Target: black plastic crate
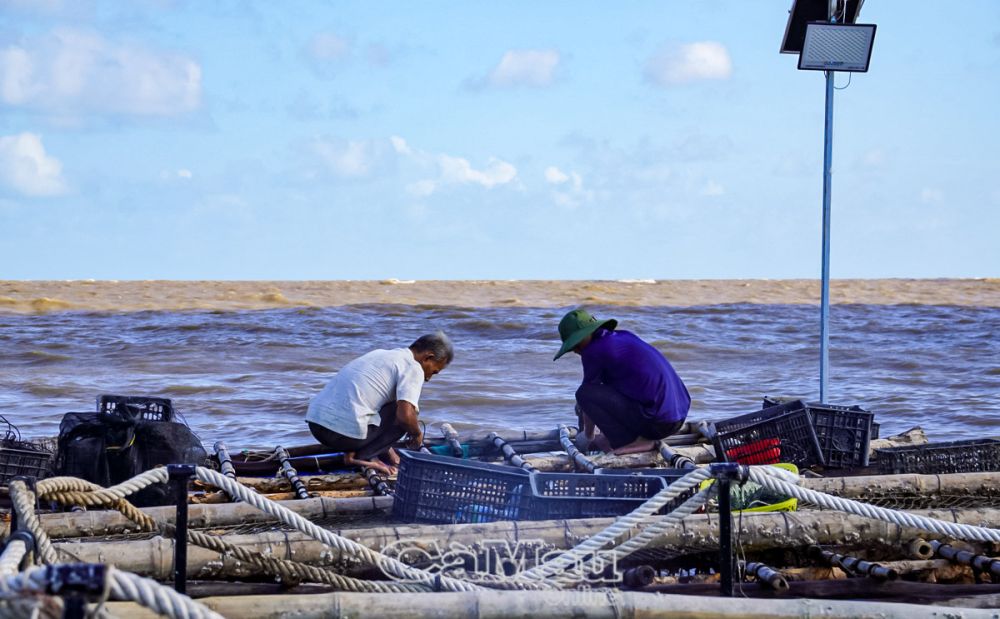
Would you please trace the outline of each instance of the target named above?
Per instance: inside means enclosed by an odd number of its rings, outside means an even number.
[[[148,421],[164,421],[173,422],[175,415],[171,400],[166,398],[139,396],[101,395],[98,399],[98,411],[103,414],[126,419]]]
[[[394,493],[393,516],[406,522],[457,523],[478,523],[525,519],[527,514],[526,501],[530,493],[530,474],[524,470],[510,466],[471,461],[445,456],[400,450],[401,461]]]
[[[867,467],[869,463],[870,444],[872,427],[873,413],[856,406],[851,407],[810,403],[805,405],[811,416],[815,430],[824,458],[826,468],[850,468]]]
[[[915,473],[922,474],[939,474],[990,471],[1000,471],[1000,439],[974,439],[881,449],[877,450],[879,468],[881,472],[891,474]]]
[[[48,476],[51,470],[53,455],[52,451],[33,442],[9,439],[5,439],[0,442],[0,485],[7,485],[12,478],[18,476],[32,477],[38,479]]]
[[[815,465],[825,465],[825,459],[810,414],[802,400],[794,400],[712,424],[712,438],[717,460],[738,462],[744,464],[758,464],[791,463],[803,468]]]
[[[570,473],[531,473],[531,495],[528,505],[529,512],[526,519],[541,520],[617,516],[627,514],[641,505],[649,498],[663,490],[668,485],[663,476],[632,474],[615,472],[610,475],[607,471],[603,474]]]

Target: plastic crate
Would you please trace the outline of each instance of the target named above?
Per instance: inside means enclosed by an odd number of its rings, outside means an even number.
[[[50,473],[52,464],[53,454],[51,450],[31,442],[8,439],[4,439],[0,444],[0,485],[7,485],[11,479],[17,476],[24,476],[40,479],[45,477]]]
[[[400,450],[401,461],[394,493],[393,517],[406,522],[457,523],[479,523],[522,519],[526,517],[525,503],[530,491],[530,476],[528,472],[514,467],[459,459],[447,456]]]
[[[802,400],[795,400],[766,408],[759,411],[717,422],[712,425],[712,439],[717,459],[745,464],[762,464],[791,463],[803,468],[815,465],[824,465],[825,461],[810,414]]]
[[[857,406],[850,407],[811,403],[806,405],[811,417],[827,468],[855,468],[868,467],[873,414]]]
[[[880,472],[891,474],[916,473],[921,474],[939,474],[990,471],[1000,471],[1000,439],[974,439],[912,446],[881,449],[877,451]]]
[[[175,416],[171,400],[166,398],[139,396],[101,395],[98,399],[98,410],[101,414],[127,419],[147,421],[162,421],[173,422]]]
[[[527,504],[528,510],[527,519],[536,520],[565,519],[616,516],[627,514],[644,503],[649,498],[661,491],[668,485],[663,476],[607,472],[603,474],[555,473],[531,473],[530,478],[531,496]]]

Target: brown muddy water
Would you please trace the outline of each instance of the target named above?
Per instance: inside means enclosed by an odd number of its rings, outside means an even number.
[[[582,371],[575,356],[551,362],[559,343],[555,325],[567,309],[582,304],[600,317],[613,317],[668,355],[694,397],[691,418],[717,419],[758,409],[763,395],[796,395],[814,399],[818,393],[819,283],[805,280],[725,280],[585,282],[549,281],[384,282],[103,282],[0,282],[0,412],[28,437],[54,436],[63,412],[92,410],[99,393],[168,396],[205,443],[224,438],[233,448],[312,442],[302,420],[308,401],[345,362],[373,348],[405,346],[421,334],[443,328],[456,343],[456,362],[424,387],[421,417],[431,424],[449,421],[458,427],[500,427],[546,429],[573,422],[573,394]],[[1000,279],[972,280],[838,280],[832,285],[830,402],[870,407],[886,434],[920,425],[938,440],[1000,435]]]

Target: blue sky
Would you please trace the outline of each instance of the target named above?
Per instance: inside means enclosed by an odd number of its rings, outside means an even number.
[[[796,70],[797,57],[777,53],[791,0],[604,2],[316,2],[0,0],[0,279],[275,279],[816,278],[819,271],[824,86],[822,73]],[[832,277],[995,277],[1000,275],[1000,3],[990,0],[944,3],[868,0],[859,21],[878,24],[871,69],[837,92],[835,104]]]

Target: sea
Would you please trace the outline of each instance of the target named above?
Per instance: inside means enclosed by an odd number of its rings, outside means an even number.
[[[693,400],[689,419],[719,420],[760,409],[764,396],[799,397],[815,402],[819,396],[820,286],[811,280],[432,281],[0,281],[0,414],[25,440],[55,436],[64,413],[94,411],[100,394],[166,396],[207,446],[222,438],[233,450],[313,443],[303,419],[309,401],[344,364],[371,349],[405,347],[422,334],[444,330],[456,344],[455,362],[424,386],[419,409],[431,435],[445,421],[460,429],[551,429],[575,422],[573,395],[582,375],[579,358],[572,354],[552,362],[560,343],[556,327],[563,313],[581,305],[600,318],[614,318],[665,354],[686,383]],[[874,412],[884,437],[920,425],[934,441],[1000,436],[1000,279],[884,280],[834,280],[831,295],[828,404],[857,405]]]

